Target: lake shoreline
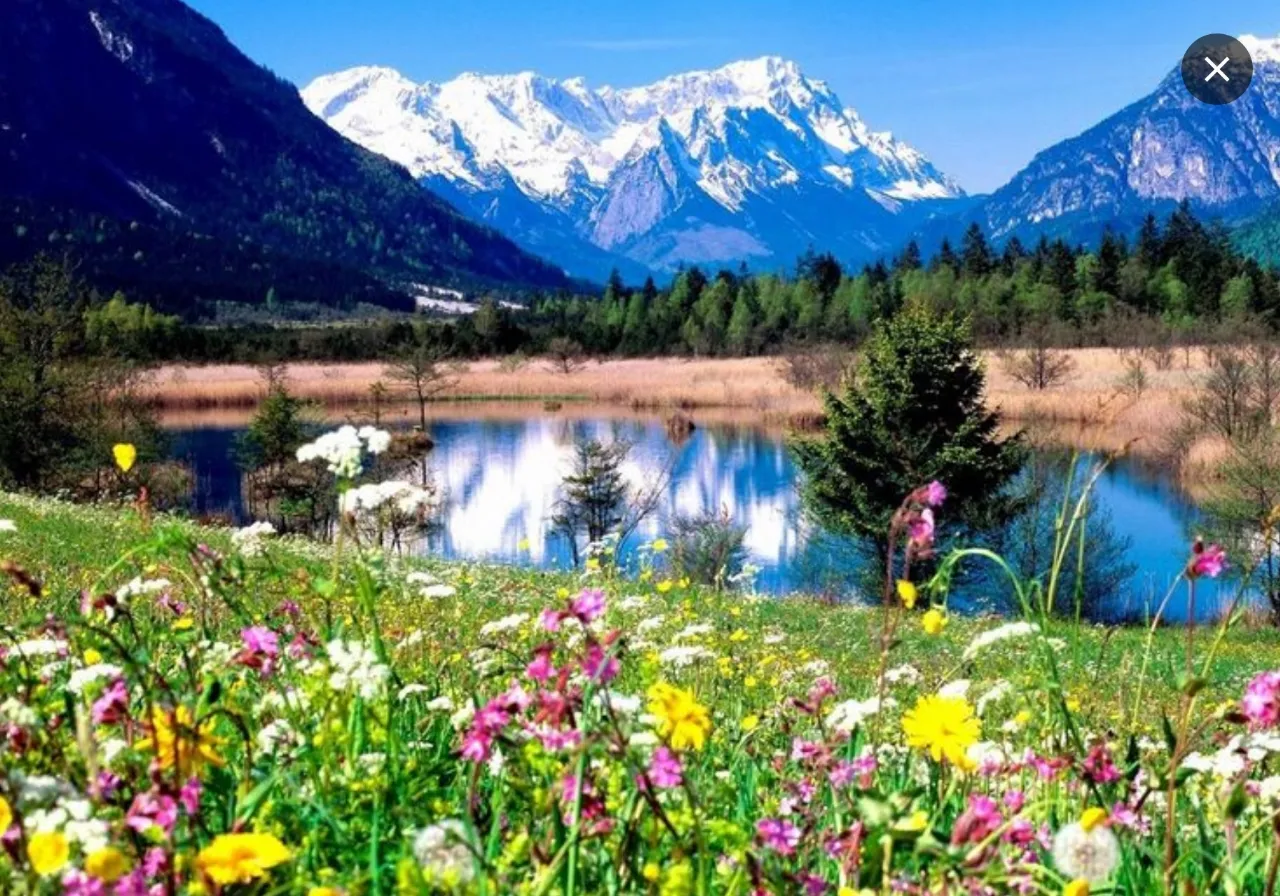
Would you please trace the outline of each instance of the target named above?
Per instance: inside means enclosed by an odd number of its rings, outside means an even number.
[[[500,406],[557,411],[573,408],[662,417],[682,413],[691,417],[771,429],[813,430],[822,424],[823,410],[819,395],[788,382],[782,357],[713,359],[669,358],[606,359],[591,361],[567,374],[538,359],[490,359],[455,364],[450,375],[457,381],[431,405],[452,417],[447,408]],[[1007,430],[1028,429],[1037,442],[1098,452],[1126,452],[1176,467],[1183,486],[1193,492],[1204,490],[1223,448],[1210,438],[1180,442],[1175,435],[1184,405],[1205,374],[1202,351],[1182,352],[1178,363],[1161,370],[1147,364],[1145,388],[1136,393],[1125,388],[1125,374],[1135,362],[1134,354],[1110,349],[1070,349],[1074,370],[1062,384],[1048,390],[1030,390],[1009,376],[996,353],[981,353],[988,370],[988,405],[1001,413]],[[250,365],[167,366],[155,370],[142,392],[165,419],[248,417],[263,396],[260,370]],[[377,382],[391,387],[384,363],[294,363],[284,367],[292,393],[318,404],[330,419],[370,418],[405,408],[404,400],[373,402],[372,388]]]

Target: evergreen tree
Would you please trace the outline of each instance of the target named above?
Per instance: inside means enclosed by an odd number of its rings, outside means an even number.
[[[982,277],[990,273],[994,265],[993,256],[981,227],[975,222],[970,224],[965,233],[963,239],[961,256],[962,260],[962,270],[967,277]]]
[[[950,495],[938,526],[944,534],[962,530],[987,531],[1010,520],[1021,503],[1010,489],[1025,460],[1026,451],[1020,437],[998,438],[999,416],[983,407],[984,374],[982,364],[971,349],[967,326],[952,316],[909,310],[878,326],[867,346],[856,377],[847,382],[841,394],[825,394],[827,424],[824,437],[794,440],[793,449],[802,474],[805,507],[824,527],[864,539],[883,558],[890,520],[909,492],[935,479],[945,483]]]

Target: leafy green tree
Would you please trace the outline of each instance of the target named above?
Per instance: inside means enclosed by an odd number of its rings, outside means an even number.
[[[826,528],[863,539],[883,558],[890,520],[908,493],[934,479],[944,482],[950,494],[939,520],[942,532],[987,531],[1010,520],[1021,503],[1010,487],[1028,455],[1020,436],[998,438],[999,416],[983,407],[984,372],[972,349],[967,326],[952,315],[935,315],[917,308],[881,323],[868,342],[855,378],[847,380],[841,394],[825,393],[826,429],[822,438],[797,438],[791,445],[803,476],[802,494],[807,511]]]

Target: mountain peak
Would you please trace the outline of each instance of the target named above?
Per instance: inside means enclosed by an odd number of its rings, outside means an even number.
[[[511,234],[526,233],[527,245],[551,230],[574,230],[603,250],[633,246],[631,260],[660,267],[719,258],[729,262],[776,252],[783,259],[811,243],[838,248],[844,241],[859,252],[883,244],[883,235],[832,232],[844,214],[892,218],[920,200],[948,199],[963,192],[914,148],[868,128],[823,82],[807,78],[793,59],[769,55],[670,76],[645,86],[593,89],[582,77],[560,81],[528,72],[512,75],[467,75],[414,90],[376,91],[361,99],[342,76],[316,82],[302,90],[307,104],[336,129],[372,150],[391,157],[434,186],[442,180],[474,198],[474,209],[503,229],[491,195],[499,182],[520,192],[530,205],[510,195]],[[553,224],[529,217],[532,205],[566,216]],[[658,233],[664,226],[680,229],[680,235]]]
[[[1280,36],[1272,37],[1261,37],[1251,34],[1244,34],[1238,38],[1249,52],[1255,64],[1261,62],[1280,62]]]

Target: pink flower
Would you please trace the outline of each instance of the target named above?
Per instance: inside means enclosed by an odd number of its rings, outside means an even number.
[[[598,589],[584,589],[573,601],[571,605],[572,612],[585,624],[593,621],[603,615],[606,605],[604,592]]]
[[[935,531],[935,520],[931,509],[926,507],[911,519],[908,524],[908,529],[911,545],[918,550],[925,551],[932,547]]]
[[[792,740],[791,760],[800,762],[809,761],[819,756],[822,751],[822,747],[818,743],[806,741],[797,737]]]
[[[1216,543],[1205,546],[1202,540],[1197,538],[1193,546],[1193,555],[1186,574],[1192,579],[1200,577],[1216,578],[1223,572],[1227,564],[1225,550]]]
[[[145,834],[153,828],[158,827],[166,837],[170,836],[176,823],[178,815],[176,801],[168,795],[149,792],[136,795],[128,811],[125,821],[128,826],[139,833]]]
[[[62,878],[63,896],[106,896],[107,892],[106,885],[103,881],[92,877],[81,871],[75,870],[69,872]]]
[[[602,647],[597,643],[591,643],[582,662],[583,670],[591,680],[600,683],[606,683],[615,678],[620,670],[620,661],[615,657],[607,655]]]
[[[951,843],[957,845],[968,843],[979,843],[984,840],[1002,824],[1002,817],[996,802],[988,796],[979,794],[971,794],[969,799],[967,808],[956,821],[952,834]]]
[[[91,712],[93,722],[98,725],[111,724],[118,722],[127,715],[129,696],[123,679],[117,678],[111,682],[100,696],[92,703]]]
[[[262,626],[254,626],[242,630],[241,635],[245,648],[249,652],[267,657],[275,657],[279,655],[279,643],[277,634],[270,629]]]
[[[558,632],[562,619],[562,612],[558,610],[547,609],[542,612],[540,619],[541,624],[546,631],[551,632]]]
[[[556,674],[556,669],[550,659],[550,651],[546,649],[540,649],[533,660],[526,667],[526,674],[540,684],[544,684]]]
[[[668,789],[681,786],[683,782],[682,773],[683,769],[680,759],[665,746],[659,746],[655,751],[651,759],[648,770],[649,779],[660,789]]]
[[[1016,814],[1021,811],[1024,806],[1027,798],[1022,790],[1010,790],[1004,796],[1002,801],[1007,809],[1011,812]]]
[[[191,777],[182,787],[179,793],[179,801],[188,815],[193,817],[198,816],[202,787],[201,783],[197,777]]]
[[[1241,700],[1241,710],[1253,729],[1274,728],[1280,720],[1280,671],[1268,671],[1257,674],[1249,683]]]
[[[1097,784],[1106,784],[1119,780],[1120,774],[1107,747],[1102,744],[1097,744],[1090,751],[1083,764],[1083,776],[1086,782],[1091,782]]]
[[[932,480],[924,489],[922,497],[923,503],[930,507],[940,507],[947,497],[947,490],[943,484],[937,480]]]
[[[485,730],[473,726],[464,737],[460,753],[463,758],[473,762],[480,763],[488,760],[491,754],[493,739]]]
[[[792,855],[800,840],[801,832],[795,825],[784,819],[766,818],[757,822],[756,829],[759,838],[764,846],[782,855]]]

